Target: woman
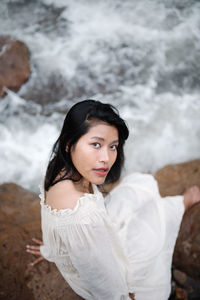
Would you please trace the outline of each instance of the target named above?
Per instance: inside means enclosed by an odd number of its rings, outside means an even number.
[[[65,279],[75,292],[87,300],[94,299],[105,300],[132,299],[141,300],[167,300],[170,293],[170,277],[171,261],[175,242],[184,210],[200,200],[200,193],[197,187],[190,188],[183,196],[161,198],[159,194],[157,184],[151,175],[144,175],[137,173],[127,176],[104,199],[97,186],[101,187],[107,183],[115,183],[119,181],[124,158],[123,147],[129,133],[126,125],[113,106],[92,100],[85,100],[74,105],[67,114],[60,135],[53,148],[52,156],[47,169],[44,184],[41,190],[41,207],[43,242],[33,239],[39,246],[33,246],[27,245],[27,252],[40,256],[32,265],[33,265],[45,258],[50,261],[54,262]]]

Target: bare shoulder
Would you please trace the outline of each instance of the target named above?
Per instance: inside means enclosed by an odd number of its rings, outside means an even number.
[[[57,183],[50,188],[46,193],[46,201],[45,199],[46,204],[50,206],[52,209],[56,209],[60,210],[61,209],[65,209],[69,208],[72,209],[75,207],[78,200],[83,194],[75,189],[73,182],[69,180],[64,180]]]

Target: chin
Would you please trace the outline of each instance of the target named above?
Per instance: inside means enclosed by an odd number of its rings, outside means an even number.
[[[104,177],[102,178],[95,179],[91,182],[96,185],[100,185],[104,183],[106,178]]]

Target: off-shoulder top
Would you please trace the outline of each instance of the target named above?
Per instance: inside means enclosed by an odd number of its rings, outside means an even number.
[[[103,300],[115,300],[130,299],[128,295],[130,291],[128,285],[129,278],[128,263],[127,259],[114,227],[110,220],[104,205],[104,198],[95,185],[93,185],[94,194],[85,193],[78,201],[74,209],[63,209],[59,210],[53,209],[45,203],[44,191],[42,187],[40,196],[42,229],[44,245],[40,247],[42,255],[48,260],[55,263],[64,278],[76,293],[85,299],[90,300],[96,299]]]

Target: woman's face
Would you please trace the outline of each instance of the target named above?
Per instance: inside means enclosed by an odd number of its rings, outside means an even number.
[[[90,128],[88,132],[79,139],[75,146],[71,148],[71,158],[74,165],[77,170],[87,182],[93,183],[98,185],[103,183],[108,173],[115,161],[117,156],[117,148],[119,141],[118,132],[117,128],[105,122],[101,121],[96,121]]]

